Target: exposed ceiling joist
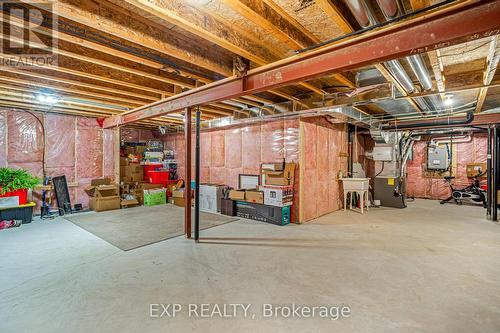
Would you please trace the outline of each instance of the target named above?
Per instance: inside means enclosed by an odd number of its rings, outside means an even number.
[[[232,76],[232,69],[214,60],[194,53],[177,45],[165,38],[160,39],[154,35],[159,35],[163,32],[159,31],[147,33],[132,29],[124,23],[114,21],[106,14],[110,10],[97,2],[80,2],[79,7],[67,2],[58,1],[53,7],[52,12],[59,16],[90,27],[98,26],[98,29],[108,34],[168,55],[175,58],[225,76]],[[26,3],[41,9],[48,10],[44,4],[27,1]]]
[[[319,49],[266,66],[249,71],[245,77],[227,79],[186,92],[173,98],[138,109],[126,116],[106,119],[105,126],[110,127],[176,111],[182,108],[233,98],[291,84],[298,81],[316,78],[325,74],[371,65],[388,60],[402,57],[431,49],[436,49],[463,42],[475,36],[486,36],[498,33],[500,26],[500,3],[496,1],[469,1],[451,4],[444,9],[427,13],[355,37],[348,40],[344,40]]]

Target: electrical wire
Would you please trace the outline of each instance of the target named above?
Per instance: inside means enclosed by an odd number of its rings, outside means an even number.
[[[384,170],[385,165],[385,161],[382,161],[382,167],[380,171],[375,176],[375,178],[379,176]]]
[[[43,178],[44,180],[46,176],[45,159],[46,137],[45,132],[45,128],[43,122],[32,112],[28,110],[22,110],[29,114],[37,120],[40,125],[42,129],[42,133],[43,141],[42,139],[43,144],[42,153],[42,166]]]

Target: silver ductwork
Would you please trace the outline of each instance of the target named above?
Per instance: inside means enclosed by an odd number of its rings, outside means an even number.
[[[401,64],[398,60],[392,60],[385,62],[385,64],[390,72],[392,73],[397,80],[405,90],[409,94],[413,93],[417,90],[416,89],[411,79],[406,72]]]
[[[364,28],[372,24],[376,24],[377,21],[369,4],[364,0],[344,0],[358,22]],[[420,55],[414,55],[406,58],[413,72],[414,72],[424,91],[431,90],[433,86],[431,77],[423,59]],[[412,80],[401,64],[399,60],[392,60],[384,63],[387,68],[408,94],[416,93],[416,88]],[[399,4],[398,0],[376,0],[383,14],[386,19],[392,19],[404,13],[403,7]],[[416,103],[423,109],[432,113],[441,109],[441,104],[439,98],[425,98]]]
[[[423,60],[420,55],[413,55],[406,58],[410,65],[410,66],[417,77],[422,87],[425,91],[430,90],[433,88],[431,77]]]

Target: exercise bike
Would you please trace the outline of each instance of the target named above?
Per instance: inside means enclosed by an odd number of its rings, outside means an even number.
[[[449,177],[451,176],[444,177],[444,182],[448,183],[452,191],[451,196],[444,200],[440,201],[440,204],[444,204],[452,200],[454,200],[457,205],[461,205],[463,200],[469,200],[475,202],[481,202],[484,208],[488,207],[487,206],[486,199],[486,191],[481,188],[480,179],[485,173],[485,172],[475,175],[471,184],[465,187],[460,189],[454,188],[452,181],[456,177]]]

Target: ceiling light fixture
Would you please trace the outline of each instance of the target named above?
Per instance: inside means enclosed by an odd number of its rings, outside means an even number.
[[[445,94],[445,98],[443,103],[444,103],[445,106],[451,106],[453,103],[453,95],[449,94]]]
[[[37,100],[42,103],[52,105],[56,104],[60,99],[58,96],[53,95],[37,94],[36,97]]]

